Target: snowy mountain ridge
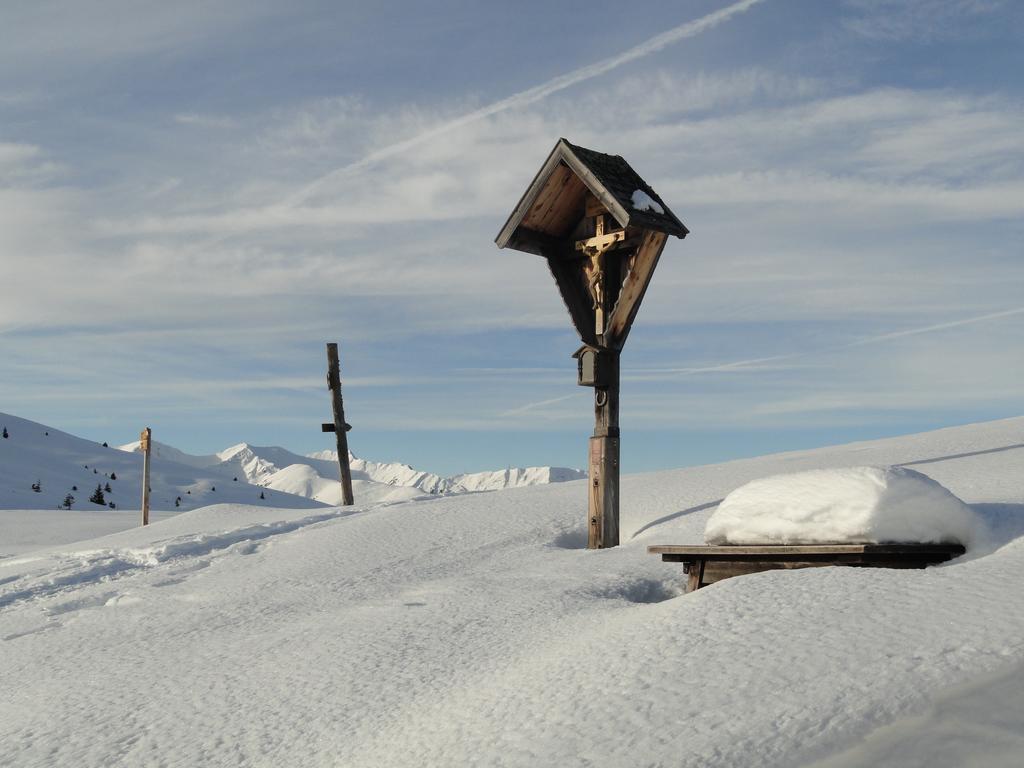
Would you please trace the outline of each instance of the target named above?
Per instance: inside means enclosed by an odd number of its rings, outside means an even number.
[[[154,510],[187,510],[214,503],[239,503],[300,509],[341,503],[341,494],[335,452],[302,456],[277,446],[256,446],[242,442],[211,455],[192,455],[159,441],[152,441],[151,506]],[[64,504],[70,493],[72,508],[110,506],[133,508],[139,507],[142,465],[138,441],[115,447],[102,445],[36,422],[0,412],[0,425],[8,430],[8,438],[0,438],[0,509],[53,509]],[[427,494],[435,495],[494,490],[583,478],[579,470],[539,467],[470,474],[445,478],[397,463],[377,463],[352,457],[354,492],[358,503],[376,503],[406,500]],[[103,495],[103,503],[89,501],[98,487]]]
[[[340,490],[337,486],[338,468],[336,451],[326,450],[300,455],[277,446],[256,446],[242,442],[210,456],[193,456],[154,441],[156,454],[181,463],[207,469],[217,467],[246,478],[248,483],[310,498],[330,504],[340,504]],[[378,462],[362,459],[349,452],[350,466],[354,483],[413,489],[423,494],[437,495],[491,491],[583,479],[587,473],[577,469],[558,467],[512,467],[502,470],[466,473],[445,477],[396,462]],[[126,451],[139,451],[138,441],[119,447]]]
[[[361,459],[350,453],[351,467],[354,475],[361,474],[377,482],[418,488],[426,493],[439,494],[490,491],[583,479],[587,473],[577,469],[558,467],[511,467],[507,469],[460,474],[449,477],[444,477],[415,469],[407,464],[393,463],[380,463]],[[306,458],[329,462],[334,466],[337,461],[337,451],[326,450],[309,454]]]

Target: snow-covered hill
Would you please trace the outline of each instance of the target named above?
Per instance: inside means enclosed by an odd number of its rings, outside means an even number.
[[[397,463],[380,463],[361,459],[350,454],[353,476],[391,485],[414,487],[431,494],[444,494],[500,490],[576,480],[586,477],[586,473],[578,469],[555,467],[530,467],[462,474],[446,477],[414,469],[409,465]],[[307,457],[336,467],[337,452],[327,450],[311,454]]]
[[[141,504],[142,455],[102,445],[38,423],[0,412],[0,427],[6,428],[9,437],[0,439],[0,509],[54,509],[62,505],[69,494],[73,497],[72,510],[108,509],[111,502],[117,507],[138,509]],[[205,457],[194,457],[165,445],[156,445],[152,459],[150,482],[153,510],[186,510],[217,503],[239,503],[278,507],[311,508],[324,506],[313,499],[292,495],[270,488],[260,488]],[[88,501],[98,485],[103,494],[103,505]]]
[[[163,445],[156,446],[162,454],[178,462],[208,469],[216,468],[223,474],[244,477],[251,483],[331,504],[340,504],[341,492],[337,480],[339,472],[336,451],[326,450],[303,456],[277,446],[257,446],[241,443],[209,456],[193,456]],[[361,459],[350,453],[350,465],[356,499],[368,502],[406,500],[424,494],[437,495],[500,490],[581,479],[586,473],[576,469],[552,467],[514,468],[444,477],[395,462],[383,463]],[[139,442],[119,446],[123,450],[138,451]]]
[[[794,768],[827,758],[829,765],[1011,766],[1021,764],[1024,700],[1024,418],[905,437],[622,478],[622,547],[585,551],[586,483],[579,482],[308,512],[220,504],[91,541],[0,559],[0,674],[5,701],[0,710],[0,763],[23,766],[82,765],[525,766],[641,766]],[[920,571],[848,568],[772,571],[721,582],[686,596],[681,568],[646,553],[649,543],[701,543],[706,520],[726,494],[748,481],[780,472],[871,464],[909,466],[939,481],[972,506],[990,529],[990,544],[950,563]],[[61,537],[48,516],[35,515],[35,523]]]
[[[329,451],[306,457],[276,446],[254,446],[243,442],[212,455],[193,455],[153,440],[151,478],[152,509],[183,511],[215,503],[247,503],[280,507],[307,508],[341,503],[336,453]],[[89,501],[99,484],[106,505],[137,508],[140,504],[141,460],[138,441],[115,447],[107,447],[13,415],[0,413],[0,428],[7,428],[8,438],[0,438],[0,509],[56,509],[70,493],[73,497],[72,509],[102,507]],[[406,500],[426,494],[445,494],[495,490],[575,479],[584,475],[576,470],[549,467],[505,470],[444,478],[397,463],[377,463],[351,457],[355,499],[363,503]]]

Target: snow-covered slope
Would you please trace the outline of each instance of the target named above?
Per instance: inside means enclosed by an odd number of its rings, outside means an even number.
[[[895,733],[918,733],[934,720],[933,736],[960,744],[956,728],[978,729],[955,718],[917,718],[951,686],[966,683],[974,718],[990,713],[967,759],[955,749],[914,752],[913,742],[870,738],[871,752],[837,763],[919,765],[911,757],[935,759],[927,765],[1014,765],[1024,723],[1024,675],[1024,418],[901,438],[622,478],[622,547],[585,551],[586,483],[577,482],[309,513],[228,504],[188,512],[150,526],[44,552],[0,559],[0,668],[0,762],[22,766],[111,764],[368,766],[728,766],[793,768],[835,755],[891,722]],[[726,493],[755,478],[801,469],[902,463],[938,480],[985,518],[993,536],[990,548],[923,571],[841,568],[767,572],[728,580],[685,596],[681,569],[646,553],[649,543],[700,543],[707,518]],[[896,753],[902,762],[872,759]]]
[[[174,447],[151,439],[151,456],[160,459],[191,467],[204,469],[219,465],[222,461],[219,455],[195,455],[186,453]],[[136,441],[118,446],[120,451],[135,452],[140,451],[141,441]]]
[[[307,463],[295,463],[264,477],[262,484],[270,488],[312,499],[332,505],[340,505],[342,501],[342,491],[339,481],[326,479]],[[413,486],[390,485],[365,479],[353,477],[353,496],[361,504],[411,500],[424,496],[424,492]]]
[[[361,459],[350,453],[350,464],[354,485],[354,496],[360,501],[406,500],[424,494],[434,495],[497,490],[580,479],[586,474],[577,469],[544,467],[517,468],[444,477],[396,462],[384,463]],[[250,483],[331,504],[341,503],[341,492],[337,480],[338,476],[337,451],[326,450],[302,456],[277,446],[256,446],[242,442],[210,457],[184,455],[196,466],[216,466],[226,474],[247,478]],[[138,442],[124,448],[137,451]]]
[[[417,470],[406,464],[373,462],[351,456],[352,476],[385,484],[414,487],[430,494],[443,494],[500,490],[576,480],[586,477],[586,473],[578,469],[555,467],[538,467],[518,468],[463,474],[447,477]],[[336,466],[337,452],[327,450],[310,454],[309,458]]]
[[[0,427],[7,427],[8,439],[0,438],[0,509],[56,509],[69,494],[74,498],[72,509],[107,509],[112,501],[117,507],[138,509],[141,504],[142,458],[140,454],[103,446],[56,429],[8,414],[0,413]],[[315,500],[255,486],[223,469],[219,463],[203,462],[207,457],[190,456],[168,446],[160,445],[154,449],[150,475],[151,505],[154,510],[186,510],[219,502],[240,503],[279,507],[309,508],[323,506]],[[104,498],[103,506],[88,501],[99,485]],[[35,483],[41,489],[37,492],[32,489]]]
[[[305,457],[277,446],[254,446],[243,442],[212,455],[191,455],[164,443],[153,441],[152,508],[156,510],[186,510],[217,502],[267,504],[278,507],[306,508],[342,502],[336,453],[331,450]],[[7,426],[9,438],[0,438],[0,509],[55,509],[70,492],[74,498],[73,509],[86,505],[98,482],[104,490],[105,505],[111,501],[120,506],[140,504],[141,466],[138,441],[110,448],[31,421],[0,412],[0,427]],[[398,463],[379,463],[351,457],[355,498],[364,503],[407,500],[426,494],[445,494],[499,490],[520,486],[552,483],[584,477],[579,470],[545,467],[494,471],[445,478]],[[32,490],[37,481],[41,491]]]
[[[282,448],[271,446],[252,446],[246,443],[240,443],[216,454],[226,466],[232,467],[243,474],[253,483],[264,485],[269,478],[281,469],[297,464],[309,465],[302,457]],[[337,480],[337,468],[335,466],[332,479]]]
[[[577,469],[549,467],[530,467],[526,468],[511,468],[503,470],[465,474],[452,477],[450,482],[453,489],[471,492],[495,490],[570,481],[584,478],[587,474]]]
[[[167,446],[160,446],[163,452],[174,460],[194,466],[222,470],[222,474],[245,477],[250,483],[331,504],[341,503],[341,492],[337,480],[338,476],[337,451],[326,450],[302,456],[277,446],[256,446],[241,442],[212,456],[190,456]],[[350,466],[354,483],[354,494],[359,501],[405,500],[424,494],[437,495],[496,490],[569,481],[586,477],[584,471],[568,468],[544,467],[514,468],[444,477],[397,462],[384,463],[362,459],[350,453]],[[126,450],[139,450],[137,442],[122,447]]]

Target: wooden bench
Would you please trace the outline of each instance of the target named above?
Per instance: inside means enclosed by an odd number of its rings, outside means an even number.
[[[661,554],[663,562],[683,562],[684,572],[689,574],[686,592],[691,592],[726,578],[769,570],[832,566],[903,568],[923,568],[929,565],[944,562],[964,554],[965,548],[958,544],[920,545],[902,544],[837,544],[831,545],[699,546],[677,545],[656,545],[647,547],[650,554]]]

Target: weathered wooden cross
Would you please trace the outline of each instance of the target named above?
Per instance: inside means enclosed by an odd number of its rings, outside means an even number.
[[[334,432],[336,436],[336,444],[342,490],[342,505],[353,505],[354,503],[347,437],[347,432],[353,429],[345,420],[341,389],[340,367],[337,343],[327,343],[328,370],[327,375],[328,386],[332,396],[332,406],[334,422],[322,424],[322,432]]]
[[[140,450],[143,455],[142,507],[142,525],[145,526],[149,524],[150,508],[150,473],[151,451],[151,429],[147,427],[140,432]]]
[[[544,256],[584,345],[574,355],[578,362],[578,384],[595,388],[595,429],[589,444],[589,481],[588,548],[602,548],[619,545],[619,355],[669,235],[685,238],[689,231],[622,157],[592,151],[560,139],[496,238],[496,245]]]

